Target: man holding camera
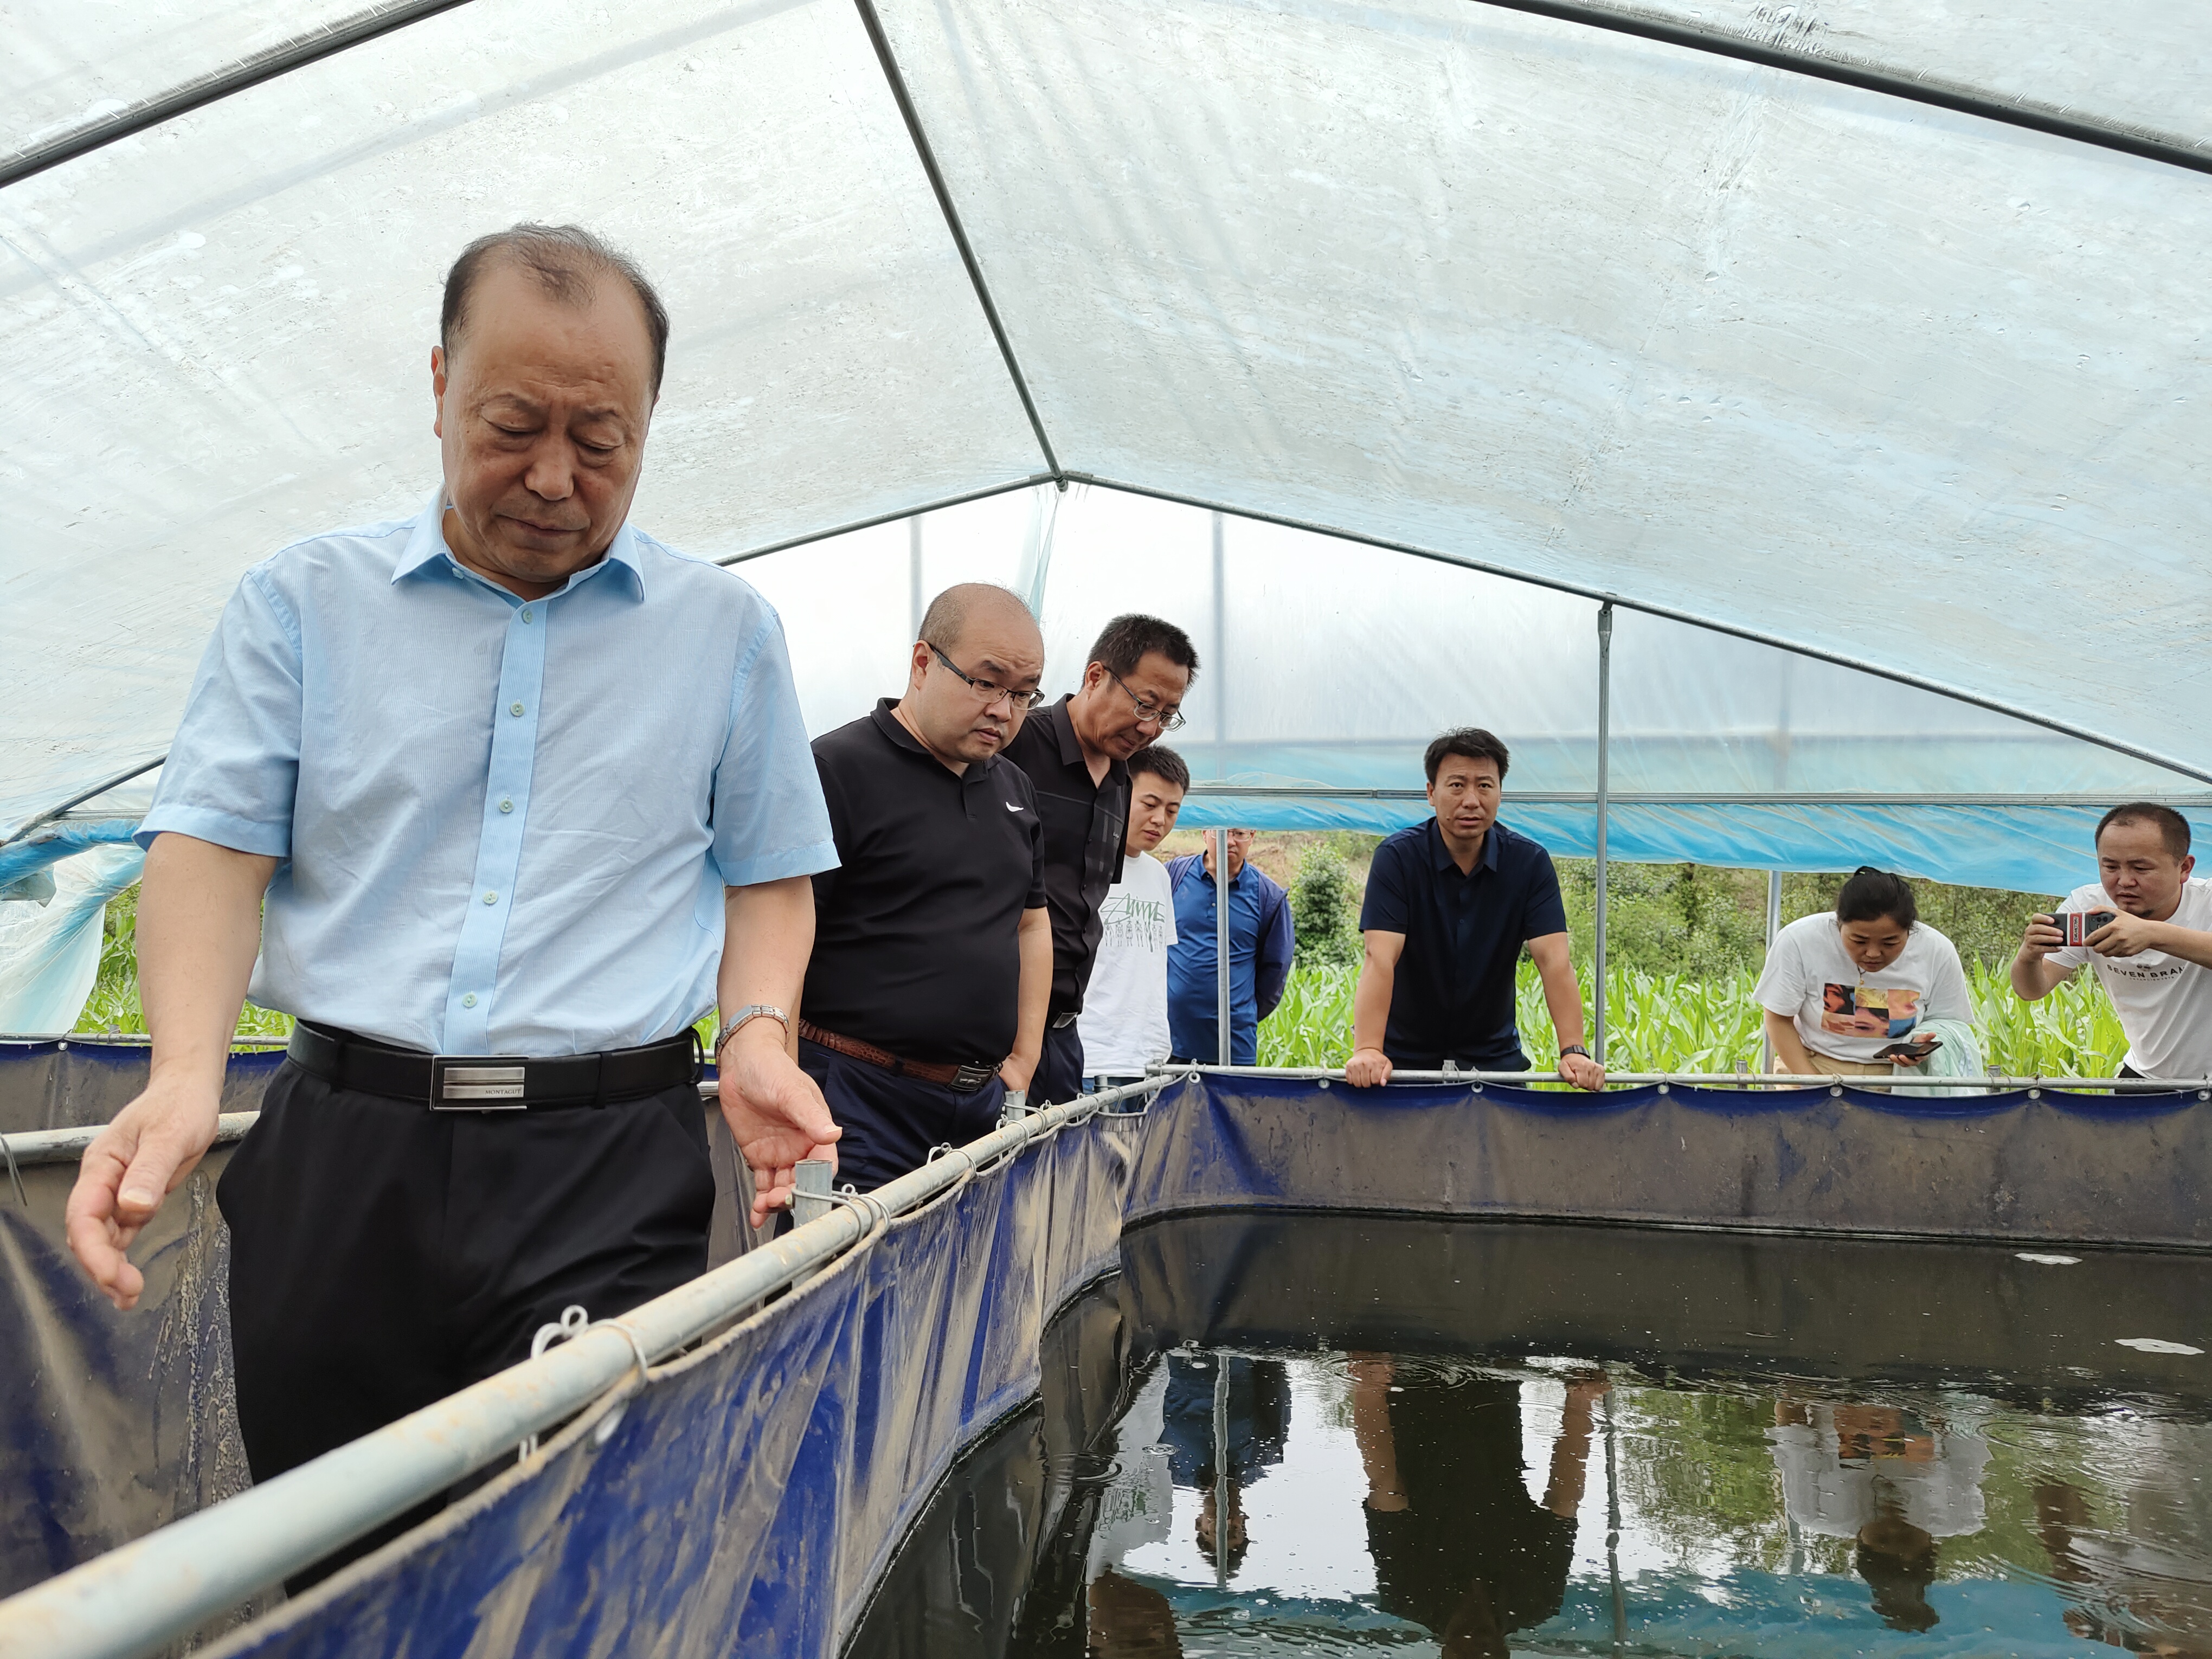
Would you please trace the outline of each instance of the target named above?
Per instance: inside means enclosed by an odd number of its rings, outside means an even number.
[[[2212,882],[2193,877],[2190,825],[2179,811],[2156,803],[2137,802],[2116,806],[2100,820],[2094,839],[2102,882],[2075,889],[2057,915],[2032,917],[2009,973],[2013,989],[2026,1001],[2040,1000],[2087,963],[2110,995],[2130,1046],[2119,1076],[2194,1081],[2212,1077]]]

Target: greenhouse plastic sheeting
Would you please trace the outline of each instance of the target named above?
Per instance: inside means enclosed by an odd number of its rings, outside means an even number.
[[[1045,1322],[1079,1288],[1124,1260],[1124,1224],[1198,1210],[1351,1209],[1474,1217],[1619,1218],[1706,1225],[2112,1240],[2197,1252],[2179,1273],[2198,1272],[2212,1240],[2206,1142],[2212,1109],[2197,1090],[2147,1098],[1890,1102],[1849,1092],[1637,1091],[1601,1103],[1542,1091],[1403,1087],[1366,1094],[1279,1079],[1172,1080],[1148,1115],[1096,1115],[975,1176],[754,1317],[665,1367],[618,1414],[605,1401],[549,1443],[544,1455],[237,1637],[229,1654],[612,1654],[648,1628],[669,1656],[746,1650],[771,1638],[781,1651],[830,1652],[852,1627],[893,1546],[961,1449],[1036,1392]],[[49,1276],[51,1318],[106,1324],[116,1319],[64,1277]],[[159,1394],[138,1403],[149,1414],[179,1408]],[[2130,1377],[2169,1362],[2130,1355]],[[174,1309],[134,1316],[140,1328],[167,1322]]]
[[[2197,272],[2212,222],[2212,179],[2196,171],[1876,93],[1465,0],[884,1],[883,22],[1059,465],[1067,475],[1315,526],[1803,648],[2212,773],[2203,618],[2212,601],[2200,467],[2212,377]],[[0,411],[15,434],[0,535],[9,647],[0,665],[0,825],[12,826],[163,748],[206,631],[241,568],[295,536],[411,508],[436,471],[424,381],[441,269],[469,236],[521,217],[586,220],[635,251],[668,292],[677,332],[637,516],[679,547],[726,557],[1050,472],[866,33],[847,0],[671,1],[613,10],[475,0],[0,190]],[[2108,121],[2206,149],[2207,40],[2188,9],[1887,0],[1850,11],[1668,3],[1660,14],[1723,33]],[[30,143],[330,17],[334,8],[150,3],[120,19],[35,0],[11,9],[0,143]],[[1394,665],[1459,651],[1500,683],[1541,674],[1464,604],[1397,609],[1382,586],[1328,574],[1303,603],[1261,609],[1248,646],[1271,653],[1286,709],[1358,708]],[[1334,784],[1372,737],[1401,764],[1413,730],[1241,727],[1232,704],[1220,769]],[[1955,723],[1898,722],[1880,694],[1846,693],[1899,774],[1950,775]],[[1655,750],[1738,740],[1689,699],[1643,707]],[[786,556],[821,595],[860,592],[866,560],[845,544]],[[2103,763],[2004,767],[2000,793],[2036,794]],[[1742,743],[1752,793],[1782,790]],[[2107,771],[2086,791],[2149,793]]]

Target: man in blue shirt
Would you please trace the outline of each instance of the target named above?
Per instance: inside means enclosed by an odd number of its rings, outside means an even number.
[[[1256,1065],[1256,1025],[1274,1011],[1287,981],[1293,951],[1292,921],[1285,890],[1247,861],[1253,833],[1247,829],[1206,832],[1205,852],[1171,860],[1168,870],[1175,905],[1176,940],[1169,952],[1169,1020],[1175,1059],[1218,1064],[1218,896],[1212,864],[1218,839],[1226,833],[1231,917],[1231,1064]]]
[[[1388,1083],[1394,1069],[1528,1070],[1516,1024],[1516,972],[1524,942],[1535,963],[1560,1047],[1559,1073],[1579,1088],[1601,1089],[1604,1075],[1583,1046],[1583,1011],[1570,958],[1567,924],[1556,873],[1545,848],[1496,820],[1509,751],[1495,736],[1479,728],[1461,728],[1435,738],[1424,757],[1431,819],[1386,838],[1373,857],[1360,919],[1366,948],[1354,998],[1354,1051],[1346,1079],[1358,1087]]]
[[[149,1086],[90,1145],[67,1212],[79,1261],[119,1309],[133,1306],[143,1281],[125,1251],[212,1142],[229,1038],[245,995],[299,1018],[289,1057],[219,1186],[232,1237],[230,1299],[240,1425],[253,1475],[263,1480],[527,1356],[534,1332],[572,1303],[610,1318],[701,1272],[714,1191],[699,1098],[696,1022],[720,1001],[720,1106],[755,1176],[757,1221],[838,1134],[818,1090],[792,1059],[792,1021],[813,930],[811,878],[836,855],[775,613],[740,579],[672,550],[627,522],[665,358],[667,314],[636,267],[581,230],[523,226],[472,244],[449,273],[432,379],[444,483],[416,517],[297,542],[245,573],[201,665],[150,813],[137,948],[152,1059]]]

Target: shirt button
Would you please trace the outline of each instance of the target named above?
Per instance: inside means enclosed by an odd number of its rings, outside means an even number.
[[[502,798],[497,809],[502,813],[511,813],[514,809],[514,804],[511,797]]]
[[[519,717],[524,714],[525,706],[521,702],[518,701],[510,704],[510,715]]]
[[[520,620],[526,624],[533,621],[533,611],[528,607],[524,607],[520,611]]]
[[[498,895],[495,890],[486,890],[483,895],[483,902],[489,906],[494,904],[497,902]]]
[[[471,993],[465,994],[461,1000],[463,1007],[472,1008],[477,1005],[477,999],[475,994]]]

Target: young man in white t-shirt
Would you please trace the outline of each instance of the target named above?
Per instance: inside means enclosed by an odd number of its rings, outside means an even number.
[[[2094,838],[2102,882],[2075,889],[2057,915],[2032,917],[2010,971],[2012,988],[2023,1000],[2039,1000],[2087,963],[2104,985],[2130,1044],[2120,1076],[2195,1081],[2212,1077],[2212,882],[2193,877],[2190,824],[2179,812],[2156,803],[2137,802],[2117,806],[2100,821]],[[2110,915],[2079,945],[2067,945],[2064,919],[2075,911]]]
[[[1122,879],[1110,888],[1100,908],[1103,933],[1078,1024],[1086,1092],[1141,1079],[1146,1066],[1168,1060],[1170,1051],[1167,1008],[1167,956],[1176,938],[1173,896],[1167,869],[1150,854],[1172,828],[1190,781],[1187,765],[1174,750],[1156,744],[1138,751],[1127,763],[1132,780]]]

